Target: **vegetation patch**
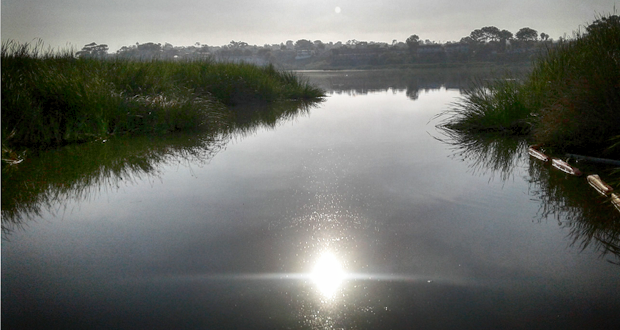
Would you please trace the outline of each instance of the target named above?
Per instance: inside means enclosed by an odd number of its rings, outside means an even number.
[[[548,48],[546,54],[535,61],[531,72],[525,79],[509,80],[504,79],[491,82],[479,82],[464,94],[463,99],[444,115],[446,119],[441,125],[448,129],[460,131],[499,131],[514,134],[528,134],[536,142],[557,150],[620,159],[620,148],[617,143],[620,135],[620,21],[619,15],[609,15],[598,19],[586,27],[585,32],[577,32],[572,39],[560,42],[553,47]]]
[[[494,132],[513,135],[524,135],[530,133],[532,126],[532,118],[525,94],[520,91],[522,84],[519,80],[512,78],[492,80],[476,80],[469,88],[464,91],[460,100],[455,104],[455,108],[447,113],[443,113],[439,116],[448,116],[443,126],[451,130],[477,132]]]
[[[208,58],[197,60],[156,60],[142,61],[119,58],[76,57],[71,51],[57,52],[45,51],[41,42],[33,44],[20,44],[10,41],[2,44],[2,154],[3,159],[16,153],[12,150],[27,147],[47,147],[104,138],[112,134],[141,134],[164,133],[181,130],[196,129],[220,123],[222,117],[226,116],[228,106],[252,103],[266,104],[287,100],[318,100],[324,96],[323,91],[312,86],[292,73],[276,70],[272,65],[261,67],[249,64],[216,62]]]

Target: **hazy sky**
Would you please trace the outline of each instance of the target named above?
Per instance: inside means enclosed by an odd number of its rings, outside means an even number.
[[[176,46],[191,45],[197,42],[210,45],[224,45],[233,40],[259,45],[302,39],[345,42],[352,39],[382,42],[403,41],[412,34],[435,41],[457,41],[475,29],[485,26],[494,26],[516,33],[521,27],[531,27],[540,33],[544,32],[556,39],[564,34],[571,35],[574,30],[594,20],[597,14],[611,14],[620,0],[395,0],[388,1],[352,0],[177,0],[173,1],[155,0],[2,0],[1,32],[3,41],[12,39],[24,42],[40,37],[48,46],[66,48],[67,44],[79,49],[89,42],[106,43],[113,52],[122,46],[148,42],[162,43],[167,42]]]

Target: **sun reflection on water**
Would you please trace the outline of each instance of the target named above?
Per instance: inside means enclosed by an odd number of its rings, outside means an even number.
[[[340,261],[335,256],[335,255],[329,252],[324,252],[318,259],[313,269],[311,276],[312,279],[320,293],[326,298],[333,298],[335,293],[339,290],[345,275]]]

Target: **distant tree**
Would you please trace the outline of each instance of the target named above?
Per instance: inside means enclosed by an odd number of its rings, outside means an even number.
[[[488,26],[480,29],[473,30],[470,34],[469,38],[473,41],[477,43],[497,42],[498,41],[503,40],[506,35],[506,32],[511,33],[505,30],[500,31],[497,27],[493,26]],[[512,34],[509,35],[512,37]]]
[[[99,45],[94,42],[91,43],[86,45],[81,49],[83,50],[76,52],[76,56],[84,58],[87,57],[105,57],[108,53],[108,45],[104,44]]]
[[[519,30],[516,34],[516,38],[519,40],[524,41],[533,41],[537,40],[538,36],[538,32],[535,30],[528,27],[524,27]]]
[[[248,47],[248,43],[244,42],[241,41],[237,42],[233,40],[228,44],[229,48],[234,49],[241,49],[246,47],[247,45]]]
[[[465,44],[471,44],[476,42],[470,37],[472,36],[469,36],[461,38],[459,42]]]
[[[295,45],[295,49],[298,50],[313,50],[315,46],[314,43],[309,40],[303,39],[299,39],[301,40],[296,41]]]
[[[471,41],[475,42],[476,43],[482,43],[486,42],[485,36],[484,32],[480,29],[476,29],[471,32],[469,37]]]
[[[502,38],[500,36],[501,32],[497,27],[493,26],[486,26],[488,27],[484,27],[480,30],[483,32],[483,36],[486,42],[498,41]]]
[[[314,43],[315,47],[320,50],[324,50],[325,48],[325,44],[320,40],[315,40]]]
[[[547,34],[543,32],[544,33],[540,33],[540,39],[544,41],[548,40],[550,36]]]
[[[415,35],[412,35],[406,39],[406,43],[408,48],[411,53],[416,53],[419,45],[420,44],[420,40],[419,36],[414,34]]]
[[[161,52],[162,48],[160,43],[156,44],[152,42],[147,42],[149,43],[140,44],[139,43],[137,47],[138,51],[143,52],[147,52],[156,53]]]
[[[413,45],[419,45],[420,38],[418,37],[420,36],[413,34],[415,35],[412,35],[406,39],[406,43],[408,46]],[[395,40],[392,42],[394,43],[397,41]]]
[[[513,35],[510,31],[506,30],[501,30],[498,35],[500,41],[499,48],[500,51],[505,52],[509,44],[509,40],[513,39]]]
[[[210,54],[209,47],[207,44],[202,44],[196,51],[197,55],[198,55],[201,57],[205,57],[209,55]]]
[[[245,42],[232,40],[221,52],[220,50],[220,54],[226,56],[243,56],[245,51],[248,44]]]
[[[507,30],[501,30],[499,34],[499,36],[500,40],[504,41],[509,40],[513,38],[513,33]]]

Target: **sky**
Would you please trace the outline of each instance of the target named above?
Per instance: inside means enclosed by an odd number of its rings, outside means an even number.
[[[49,47],[63,49],[72,47],[79,50],[87,43],[108,44],[112,53],[122,47],[146,42],[169,43],[178,46],[188,46],[197,43],[218,46],[225,45],[232,41],[244,41],[251,45],[278,44],[301,39],[342,42],[350,40],[383,42],[404,41],[412,34],[437,42],[458,41],[475,29],[491,25],[516,33],[520,28],[529,27],[556,39],[564,35],[571,36],[573,32],[596,19],[597,15],[614,13],[614,5],[620,5],[620,0],[439,0],[386,0],[382,1],[360,0],[179,0],[172,1],[156,0],[1,0],[1,29],[2,41],[31,42],[39,37]]]

